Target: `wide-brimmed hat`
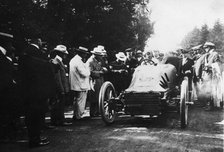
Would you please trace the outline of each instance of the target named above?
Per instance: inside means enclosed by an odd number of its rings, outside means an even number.
[[[75,50],[82,53],[90,54],[89,53],[89,52],[87,48],[81,46],[80,45],[78,49]]]
[[[204,43],[203,48],[211,47],[215,47],[215,44],[211,42],[205,42],[205,45]]]
[[[12,43],[14,38],[13,35],[6,33],[0,32],[0,45],[4,45],[1,43],[10,43],[11,42]]]
[[[94,50],[90,52],[93,54],[102,56],[106,56],[107,54],[106,49],[105,51],[104,46],[100,45],[99,45],[93,49]]]
[[[135,53],[138,54],[142,54],[144,53],[140,50],[139,50]]]
[[[8,38],[9,39],[13,39],[13,35],[6,33],[0,32],[0,37]]]
[[[63,45],[57,45],[54,49],[54,51],[57,51],[63,53],[68,54],[67,47]]]
[[[115,55],[118,60],[125,61],[127,58],[123,52],[120,52]]]
[[[133,49],[132,48],[129,48],[125,49],[125,52],[133,52]]]
[[[193,50],[197,50],[201,49],[203,45],[201,44],[196,46],[195,46],[191,48]]]
[[[6,52],[8,51],[4,50],[6,49],[0,46],[0,53],[1,51],[3,55],[6,55]]]

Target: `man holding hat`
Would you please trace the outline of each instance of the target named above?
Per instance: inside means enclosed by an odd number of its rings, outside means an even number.
[[[51,55],[52,59],[50,60],[57,65],[55,69],[55,73],[56,89],[56,95],[54,99],[54,103],[52,108],[51,111],[51,123],[56,126],[60,125],[61,126],[67,125],[69,124],[65,122],[64,110],[65,104],[65,96],[69,91],[69,84],[68,80],[66,76],[66,68],[63,62],[63,61],[68,54],[66,46],[62,45],[57,45],[54,49]]]
[[[89,84],[90,71],[89,67],[85,64],[85,62],[89,53],[87,48],[81,47],[80,46],[77,50],[77,55],[74,56],[71,60],[69,64],[70,68],[69,76],[70,84],[70,88],[74,93],[75,96],[74,101],[74,114],[73,119],[81,119],[83,116],[85,109],[87,94],[88,90],[90,90],[90,82]]]
[[[210,74],[212,71],[212,64],[219,61],[219,56],[217,52],[215,52],[215,44],[211,42],[206,42],[203,46],[204,49],[206,53],[203,55],[196,61],[195,66],[195,71],[197,79],[198,80],[203,79],[203,86],[206,90],[205,94],[208,95],[212,92],[212,80],[212,74]],[[214,101],[208,100],[209,99],[203,101],[205,102],[201,103],[205,106],[206,110],[212,110],[214,106]]]
[[[104,48],[104,46],[99,45],[92,50],[94,51],[91,51],[92,55],[87,61],[87,65],[89,66],[91,73],[91,78],[90,76],[91,82],[90,80],[91,86],[91,90],[89,96],[90,94],[90,115],[91,117],[98,116],[99,114],[99,108],[98,101],[100,89],[102,85],[104,82],[104,75],[107,71],[107,68],[103,67],[103,57],[106,56],[106,51]]]
[[[125,66],[126,57],[124,53],[123,52],[119,52],[116,54],[115,55],[117,59],[111,63],[110,62],[109,69],[111,73],[110,78],[111,81],[114,85],[116,89],[118,94],[123,90],[127,88],[128,86],[128,76],[127,78],[128,72],[126,64]]]

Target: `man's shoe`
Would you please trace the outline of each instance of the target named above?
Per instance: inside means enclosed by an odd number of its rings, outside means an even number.
[[[30,142],[29,145],[30,148],[39,147],[47,145],[50,143],[48,140],[44,140],[46,141],[34,142]]]
[[[46,124],[45,129],[54,129],[57,128],[53,125],[47,125]]]
[[[42,136],[41,138],[40,136],[40,141],[48,141],[48,138],[44,136]]]

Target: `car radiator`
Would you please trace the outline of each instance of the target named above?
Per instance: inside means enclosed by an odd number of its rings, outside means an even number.
[[[150,93],[135,93],[131,92],[129,93],[125,93],[124,97],[125,109],[126,112],[135,115],[148,115],[159,114],[161,111],[161,97],[160,93],[148,92]]]

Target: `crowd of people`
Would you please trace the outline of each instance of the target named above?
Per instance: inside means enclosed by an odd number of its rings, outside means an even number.
[[[150,64],[155,65],[165,63],[173,64],[178,70],[185,71],[182,73],[191,73],[191,79],[198,83],[203,77],[203,70],[209,70],[210,64],[219,61],[219,54],[214,51],[214,43],[208,42],[196,49],[191,49],[194,51],[183,50],[167,54],[161,52],[145,51],[145,52],[131,48],[115,53],[116,60],[108,63],[108,54],[104,46],[99,45],[90,50],[81,46],[74,50],[75,54],[68,52],[66,45],[57,45],[52,51],[47,51],[43,46],[42,40],[38,37],[33,37],[25,49],[19,56],[15,57],[13,51],[13,47],[10,35],[3,35],[8,38],[0,41],[0,68],[2,72],[0,76],[0,88],[1,108],[0,112],[1,122],[1,137],[8,137],[9,126],[13,126],[13,121],[22,115],[25,115],[25,122],[27,127],[29,143],[30,148],[49,144],[49,140],[41,135],[45,119],[45,114],[50,111],[51,117],[51,125],[56,126],[62,126],[71,125],[73,122],[67,122],[64,115],[67,96],[70,94],[74,113],[73,120],[76,121],[83,119],[88,101],[89,102],[90,112],[90,117],[95,117],[100,115],[98,101],[100,89],[103,83],[108,80],[112,82],[116,89],[116,93],[118,94],[128,87],[131,81],[133,72],[137,66]],[[72,57],[68,61],[68,54]],[[197,51],[201,49],[205,51]],[[179,68],[181,63],[181,70]],[[49,104],[51,108],[49,109]]]
[[[109,80],[113,81],[118,89],[118,93],[128,87],[128,83],[131,79],[131,73],[133,73],[134,68],[140,64],[140,60],[133,58],[132,49],[128,49],[124,52],[119,52],[115,55],[117,59],[109,64],[107,58],[107,52],[103,46],[99,45],[91,50],[81,46],[72,52],[69,52],[66,46],[60,44],[51,50],[47,50],[42,40],[38,37],[33,37],[27,44],[24,50],[20,51],[20,54],[15,54],[15,49],[12,42],[13,36],[9,34],[1,34],[0,51],[1,62],[0,67],[2,73],[0,77],[0,81],[1,115],[1,139],[8,138],[9,134],[16,126],[17,121],[21,116],[25,115],[25,123],[28,132],[29,146],[32,147],[41,146],[49,144],[48,139],[41,136],[41,131],[45,125],[45,119],[46,113],[50,112],[51,122],[51,126],[61,126],[70,125],[73,123],[66,121],[64,113],[67,100],[71,99],[71,103],[74,112],[73,116],[73,120],[82,120],[88,101],[90,109],[90,117],[94,117],[99,116],[98,100],[100,88],[104,81]],[[126,57],[125,53],[130,55]]]

